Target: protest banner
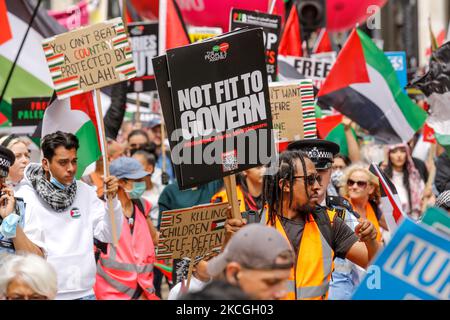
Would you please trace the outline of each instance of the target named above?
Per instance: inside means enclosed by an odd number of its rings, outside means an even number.
[[[230,31],[232,31],[240,28],[253,27],[262,27],[264,34],[264,42],[266,53],[266,58],[267,74],[269,78],[269,81],[277,81],[277,75],[278,47],[280,39],[281,25],[281,16],[259,12],[232,8],[230,18]]]
[[[442,209],[438,208],[433,208],[433,207],[429,209],[428,209],[424,215],[421,222],[432,227],[450,237],[450,217],[448,213]]]
[[[66,98],[70,96],[100,88],[136,77],[136,70],[133,62],[131,49],[121,17],[107,21],[48,38],[43,40],[42,44],[54,86],[58,99]]]
[[[275,131],[275,143],[286,142],[303,139],[303,123],[302,98],[300,88],[301,84],[298,80],[297,82],[277,82],[269,84],[270,94],[270,100],[272,115],[273,127]]]
[[[45,110],[49,104],[51,97],[29,97],[27,98],[12,98],[12,104],[11,108],[12,112],[12,126],[16,127],[19,126],[37,126],[43,118]]]
[[[205,255],[209,253],[216,248],[221,248],[224,238],[225,231],[224,227],[227,216],[228,203],[221,203],[219,204],[203,205],[187,208],[162,212],[160,230],[160,234],[157,249],[157,259],[180,259],[186,257],[192,258]]]
[[[295,68],[299,74],[303,75],[306,79],[312,79],[315,87],[320,88],[328,75],[335,61],[330,61],[327,59],[323,59],[288,56],[279,55],[278,58],[279,62],[284,62],[291,66]]]
[[[384,53],[389,60],[397,75],[397,77],[400,83],[400,87],[401,87],[404,93],[406,93],[406,87],[408,83],[407,75],[407,71],[406,52],[402,51],[394,51],[392,52],[386,52]]]
[[[136,68],[136,77],[128,81],[128,92],[147,92],[156,90],[156,84],[155,84],[153,68],[151,60],[158,55],[158,23],[146,22],[134,22],[128,24],[129,39],[130,39],[134,64]]]
[[[109,178],[109,163],[107,159],[107,148],[99,89],[123,81],[136,77],[136,71],[132,57],[132,52],[124,25],[121,18],[115,18],[110,20],[51,37],[43,40],[42,45],[58,99],[64,99],[85,92],[95,90],[96,99],[94,99],[96,117],[99,127],[98,131],[104,166],[104,176]],[[117,246],[118,242],[112,202],[112,198],[108,196],[110,220],[113,237],[113,245]]]
[[[168,130],[170,146],[172,150],[172,158],[179,186],[182,190],[193,187],[243,171],[270,162],[274,149],[270,104],[266,72],[262,28],[240,30],[184,47],[168,50],[166,55],[153,59],[155,75],[164,119]]]
[[[189,287],[191,277],[195,258],[204,257],[215,251],[219,251],[225,240],[225,222],[227,218],[228,203],[218,203],[220,204],[203,205],[177,210],[166,211],[162,212],[159,239],[157,246],[156,259],[178,259],[189,258],[189,262],[187,280],[187,287]]]
[[[443,300],[450,300],[450,255],[449,251],[450,245],[450,239],[426,224],[416,223],[409,218],[405,218],[386,247],[379,253],[372,265],[367,269],[367,274],[353,295],[352,300],[415,300],[419,299],[432,300],[438,299]]]
[[[223,32],[222,28],[212,27],[196,27],[190,26],[189,25],[188,30],[189,37],[192,43],[201,41],[222,34]]]

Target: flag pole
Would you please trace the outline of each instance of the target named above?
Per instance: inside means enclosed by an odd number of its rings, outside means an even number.
[[[107,154],[107,149],[102,110],[101,100],[100,93],[99,89],[94,89],[96,98],[95,108],[95,112],[99,129],[98,131],[99,135],[103,161],[104,176],[105,178],[110,176],[109,167],[109,160]],[[116,247],[118,244],[117,234],[117,230],[114,217],[114,210],[112,202],[112,197],[106,193],[107,199],[109,212],[111,223],[111,228],[113,239],[113,245]]]
[[[277,0],[269,0],[270,5],[269,10],[269,12],[267,13],[271,14],[273,13],[275,6]]]
[[[4,85],[2,91],[0,95],[0,104],[2,100],[3,102],[3,98],[5,94],[11,79],[14,70],[21,52],[25,43],[27,37],[36,16],[42,0],[39,0],[34,10],[31,18],[24,36],[21,43],[17,54],[15,58],[12,66],[9,72]]]

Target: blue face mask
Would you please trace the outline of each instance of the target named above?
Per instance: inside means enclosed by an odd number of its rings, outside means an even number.
[[[58,188],[62,190],[64,190],[70,186],[71,185],[66,185],[60,182],[52,175],[51,171],[49,171],[50,177],[50,183],[57,187]],[[75,181],[75,180],[76,179],[72,180]]]
[[[134,183],[133,181],[133,187],[131,191],[125,190],[128,194],[131,200],[132,199],[137,199],[141,198],[146,189],[146,185],[145,181],[139,182],[135,181]]]

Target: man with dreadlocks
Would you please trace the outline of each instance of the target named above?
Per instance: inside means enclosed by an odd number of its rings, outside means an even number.
[[[309,159],[307,155],[299,151],[286,151],[279,156],[278,163],[278,171],[274,174],[265,176],[263,195],[268,207],[260,221],[274,227],[284,235],[290,242],[296,253],[296,264],[291,270],[287,299],[326,299],[333,266],[333,257],[345,258],[365,268],[378,250],[378,244],[376,240],[376,230],[369,221],[363,221],[358,224],[353,232],[335,212],[324,207],[318,206],[321,177],[317,172],[313,162]],[[231,218],[227,224],[227,231],[234,232],[247,222]]]

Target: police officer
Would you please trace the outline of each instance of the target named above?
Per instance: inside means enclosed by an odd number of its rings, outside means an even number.
[[[334,186],[330,182],[331,178],[333,157],[340,152],[340,147],[336,143],[319,139],[310,139],[308,140],[300,140],[290,143],[287,148],[289,150],[299,150],[305,152],[314,163],[317,171],[322,179],[322,184],[319,193],[319,202],[322,206],[334,211],[353,231],[358,223],[360,215],[353,211],[351,204],[344,198],[333,192]],[[346,300],[350,299],[352,294],[364,272],[363,269],[346,259],[335,258],[335,267],[330,284],[329,299],[342,300]],[[329,195],[332,191],[334,195]]]
[[[0,253],[13,253],[16,251],[26,251],[43,256],[42,250],[31,242],[26,236],[23,231],[24,224],[26,223],[24,215],[25,207],[23,200],[20,198],[15,198],[12,188],[5,183],[8,176],[10,166],[15,162],[15,156],[12,151],[0,145]]]

